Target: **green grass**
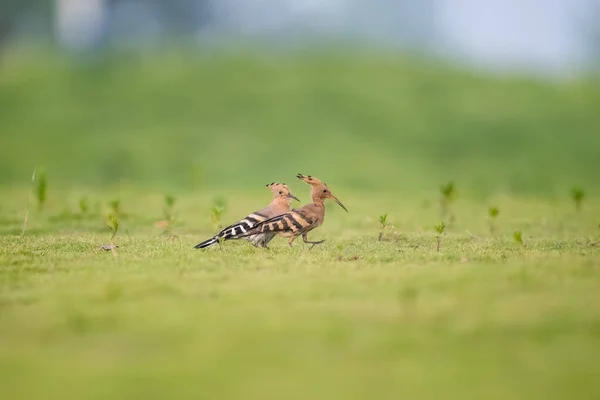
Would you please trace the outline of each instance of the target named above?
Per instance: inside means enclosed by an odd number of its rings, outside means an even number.
[[[104,217],[116,192],[86,193],[92,204],[88,217],[78,216],[79,191],[50,193],[44,210],[30,212],[29,234],[19,235],[27,192],[5,189],[0,218],[0,385],[11,399],[26,398],[298,398],[407,398],[589,399],[598,397],[597,361],[600,356],[600,236],[598,203],[591,200],[578,213],[566,194],[564,202],[500,196],[490,199],[501,210],[493,235],[489,233],[487,204],[458,197],[452,206],[456,221],[448,225],[439,254],[435,249],[439,208],[434,197],[411,201],[337,190],[333,181],[329,186],[349,208],[350,214],[329,203],[325,224],[310,236],[326,242],[310,251],[299,240],[291,250],[285,239],[275,238],[270,250],[256,249],[246,242],[226,242],[222,249],[195,250],[191,247],[213,233],[210,210],[214,196],[195,194],[177,196],[178,240],[166,240],[152,223],[162,218],[163,195],[124,188],[119,192],[123,214],[115,253],[98,250],[111,239]],[[228,199],[222,223],[231,222],[262,205],[269,194],[264,187],[262,192],[237,192]],[[386,211],[391,225],[379,242],[379,216]],[[306,201],[308,188],[299,181],[290,181],[293,192]],[[523,230],[523,247],[513,241],[512,232]]]
[[[597,81],[544,82],[522,77],[490,77],[387,54],[317,53],[266,55],[169,52],[124,55],[104,54],[93,62],[16,48],[2,55],[0,82],[0,389],[10,399],[190,398],[291,399],[594,399],[600,397],[597,363],[600,358],[600,190],[598,149],[600,145],[600,89]],[[292,250],[278,237],[267,251],[240,241],[199,252],[191,247],[215,233],[213,218],[224,205],[220,223],[226,225],[265,205],[271,193],[263,185],[275,181],[286,182],[303,203],[308,201],[308,187],[293,177],[299,172],[323,178],[351,213],[329,204],[325,224],[309,236],[327,241],[310,251],[298,240]],[[106,216],[121,213],[115,253],[99,249],[112,240]],[[33,167],[45,171],[44,190],[28,196]],[[448,213],[441,217],[440,186],[454,182]],[[585,194],[580,211],[574,206],[573,187]],[[165,214],[165,194],[175,197],[174,209]],[[438,252],[435,225],[446,223]],[[173,215],[172,232],[155,223]],[[31,199],[26,232],[22,235],[24,214]],[[387,225],[380,242],[381,215]],[[491,225],[490,207],[499,209]]]
[[[34,165],[46,167],[49,183],[69,187],[74,184],[96,187],[125,182],[151,187],[197,188],[251,188],[301,172],[325,176],[339,186],[365,190],[423,193],[450,179],[462,190],[483,198],[500,191],[522,194],[559,195],[579,184],[590,194],[599,195],[597,150],[600,146],[600,86],[596,80],[582,78],[571,82],[553,83],[518,77],[493,78],[389,54],[317,53],[262,56],[243,53],[221,54],[199,51],[197,56],[175,51],[156,54],[107,55],[94,62],[71,63],[53,53],[17,52],[5,54],[0,77],[0,180],[5,183],[26,183]]]

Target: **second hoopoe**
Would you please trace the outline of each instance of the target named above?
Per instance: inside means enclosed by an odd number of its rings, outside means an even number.
[[[312,202],[303,206],[264,221],[258,224],[243,236],[262,234],[278,234],[284,237],[288,237],[288,243],[290,247],[296,238],[301,235],[305,243],[312,244],[311,249],[315,245],[323,243],[325,240],[315,241],[309,241],[307,237],[308,232],[318,227],[324,222],[325,210],[324,200],[329,199],[333,200],[347,212],[346,208],[331,192],[325,183],[314,177],[298,174],[297,177],[306,183],[312,186]]]
[[[266,207],[250,214],[242,220],[225,228],[213,237],[195,246],[198,249],[205,248],[217,243],[221,240],[239,239],[244,237],[256,247],[267,247],[268,243],[275,237],[276,233],[259,233],[251,235],[246,235],[249,231],[259,223],[268,219],[289,211],[291,207],[291,199],[300,200],[292,195],[288,187],[285,183],[278,183],[274,182],[266,186],[273,192],[273,201]]]

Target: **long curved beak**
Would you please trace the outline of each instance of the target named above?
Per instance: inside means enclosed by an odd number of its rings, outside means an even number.
[[[334,201],[342,208],[347,212],[349,211],[346,208],[335,196],[331,195],[329,196],[327,197],[329,197]]]
[[[300,202],[300,200],[296,197],[290,193],[285,197],[292,199],[296,200],[296,201]]]

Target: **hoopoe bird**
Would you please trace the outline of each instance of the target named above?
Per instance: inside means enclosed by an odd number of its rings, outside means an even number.
[[[227,240],[245,238],[249,241],[256,247],[267,247],[268,244],[277,234],[268,232],[249,235],[244,235],[259,223],[268,219],[284,213],[290,211],[292,199],[299,201],[298,197],[293,196],[285,183],[279,183],[275,182],[266,185],[273,193],[273,199],[271,203],[263,209],[253,212],[240,221],[225,228],[213,237],[196,245],[195,248],[200,249],[205,248],[220,242],[220,240]]]
[[[284,237],[288,237],[288,243],[290,247],[296,238],[301,235],[305,244],[312,244],[311,249],[316,245],[324,242],[324,240],[316,241],[309,241],[307,237],[308,232],[312,231],[323,223],[325,214],[325,210],[324,199],[330,199],[334,201],[347,212],[346,208],[331,192],[326,184],[315,177],[298,174],[297,177],[306,183],[312,186],[312,203],[303,206],[266,220],[258,224],[244,235],[269,234],[278,234]]]

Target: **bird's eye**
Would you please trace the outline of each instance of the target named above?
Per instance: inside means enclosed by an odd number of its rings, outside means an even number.
[[[283,192],[281,191],[279,191],[279,194],[283,194]]]
[[[323,193],[326,193],[328,191],[325,189],[324,188]]]

